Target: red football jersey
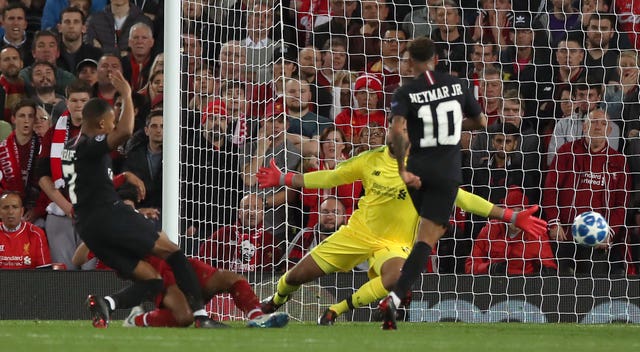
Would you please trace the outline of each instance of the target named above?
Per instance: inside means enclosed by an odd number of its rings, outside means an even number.
[[[29,269],[51,263],[50,252],[46,236],[41,228],[27,222],[22,222],[17,231],[7,231],[4,226],[0,223],[0,269]]]

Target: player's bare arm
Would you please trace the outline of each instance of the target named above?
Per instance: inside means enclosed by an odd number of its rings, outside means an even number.
[[[390,130],[390,137],[391,141],[390,148],[393,155],[397,161],[399,170],[401,172],[405,170],[405,161],[406,155],[408,148],[409,141],[406,135],[407,124],[404,116],[398,115],[394,115],[391,123]]]
[[[107,142],[110,148],[114,149],[127,141],[133,133],[135,114],[131,94],[131,87],[120,71],[114,70],[109,77],[112,84],[123,99],[122,110],[118,122],[113,130],[107,136]]]

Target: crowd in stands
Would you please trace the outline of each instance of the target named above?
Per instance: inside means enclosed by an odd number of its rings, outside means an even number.
[[[538,239],[505,224],[453,211],[449,234],[439,242],[427,272],[503,275],[609,275],[638,274],[640,259],[639,203],[640,171],[640,29],[633,19],[640,16],[640,9],[629,0],[199,0],[182,1],[180,147],[180,194],[181,244],[188,255],[198,256],[213,265],[236,271],[284,270],[348,220],[364,190],[359,182],[333,189],[259,189],[255,178],[259,168],[273,162],[283,171],[303,172],[339,168],[340,162],[384,145],[393,90],[418,73],[411,72],[406,45],[413,37],[428,36],[437,44],[438,69],[467,80],[490,121],[487,130],[462,133],[464,188],[495,203],[517,209],[541,203],[541,216],[551,224],[548,238]],[[0,62],[0,172],[2,229],[0,247],[0,268],[28,268],[57,262],[69,269],[79,269],[71,260],[79,239],[73,228],[73,212],[60,161],[63,144],[80,132],[83,105],[93,96],[106,100],[119,112],[122,101],[109,81],[110,72],[121,70],[133,88],[136,119],[134,136],[113,154],[114,173],[143,180],[147,194],[137,196],[136,207],[152,221],[161,222],[164,64],[164,0],[0,0],[2,15]],[[612,228],[612,242],[592,249],[575,245],[569,228],[575,215],[587,210],[602,212]],[[23,228],[36,229],[38,225],[44,231],[30,231],[31,253],[22,253],[21,265],[8,249],[12,234]],[[3,207],[20,194],[23,220],[16,227]],[[129,183],[120,191],[136,193]],[[95,268],[95,261],[84,264],[81,269]]]

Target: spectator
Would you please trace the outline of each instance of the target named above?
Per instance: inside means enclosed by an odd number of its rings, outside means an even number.
[[[297,263],[312,249],[339,229],[342,225],[346,224],[348,218],[345,214],[346,209],[344,205],[340,200],[333,196],[327,196],[321,201],[319,216],[316,224],[312,226],[308,226],[300,230],[293,238],[287,248],[286,259],[292,263]]]
[[[239,153],[235,145],[228,143],[229,127],[229,117],[224,103],[217,99],[207,105],[201,116],[202,127],[191,131],[192,135],[183,151],[183,160],[193,160],[183,165],[183,174],[190,175],[192,182],[184,184],[182,191],[184,203],[182,205],[184,223],[182,227],[192,243],[187,243],[187,252],[192,255],[197,251],[199,241],[205,238],[220,228],[231,224],[240,199],[239,190],[243,189],[239,173],[240,168]]]
[[[61,23],[61,16],[66,8],[71,7],[75,7],[81,10],[86,18],[90,12],[93,13],[101,11],[106,7],[108,0],[47,0],[43,12],[41,27],[42,30],[47,30],[51,29],[58,24]]]
[[[237,272],[273,271],[282,256],[282,252],[274,243],[273,235],[263,227],[263,218],[264,210],[262,200],[256,193],[250,193],[241,199],[238,209],[238,217],[235,224],[221,228],[211,235],[200,247],[200,256],[204,258],[204,261],[215,267]]]
[[[586,35],[585,48],[586,50],[585,63],[589,77],[598,77],[598,81],[606,84],[620,80],[616,75],[617,71],[616,69],[618,62],[620,53],[620,49],[626,49],[628,48],[619,46],[618,40],[618,36],[615,31],[616,27],[616,17],[612,14],[594,14],[589,18],[588,28]]]
[[[251,112],[248,103],[246,99],[245,86],[242,82],[229,82],[221,87],[221,96],[227,108],[227,113],[231,120],[229,130],[232,131],[229,138],[231,143],[241,148],[245,145],[247,140],[257,134],[258,126],[258,119],[247,115]]]
[[[134,24],[129,31],[128,47],[131,49],[127,54],[123,56],[121,60],[124,76],[131,84],[133,91],[137,91],[143,88],[147,83],[149,79],[150,71],[151,66],[155,57],[155,53],[153,52],[154,40],[152,27],[144,22]]]
[[[327,117],[331,119],[336,115],[331,114],[332,108],[332,97],[331,90],[327,87],[322,86],[318,83],[318,79],[320,78],[318,70],[322,67],[323,57],[320,51],[312,46],[308,46],[301,49],[298,55],[298,70],[300,79],[305,80],[310,83],[310,87],[312,96],[311,101],[313,102],[312,106],[313,112],[318,115]],[[322,78],[324,79],[323,83],[327,84],[326,78]]]
[[[221,82],[216,82],[213,70],[210,66],[200,66],[195,72],[193,79],[193,87],[192,91],[193,95],[192,99],[188,103],[188,108],[200,112],[207,106],[209,102],[213,100],[215,96],[219,94],[219,87],[216,86]],[[200,123],[194,119],[194,124]]]
[[[23,66],[23,61],[21,60],[19,50],[12,46],[8,46],[0,50],[0,72],[3,72],[0,76],[0,104],[3,114],[2,118],[7,122],[11,122],[11,115],[14,105],[25,97],[25,83],[19,74]]]
[[[609,240],[613,243],[623,242],[626,208],[628,204],[631,180],[628,176],[629,170],[624,156],[609,146],[607,139],[613,124],[603,110],[596,109],[589,112],[582,126],[582,138],[567,142],[559,148],[546,177],[542,204],[550,226],[550,238],[558,241],[558,257],[561,273],[569,273],[575,270],[576,274],[606,275],[610,269],[614,273],[624,272],[620,265],[624,255],[623,246],[614,246],[609,253],[609,262],[616,265],[609,268],[606,260],[609,243],[602,244],[592,248],[578,245],[572,241],[570,226],[577,215],[586,211],[596,211],[603,215],[612,229],[613,238]]]
[[[83,59],[76,67],[76,74],[79,79],[85,82],[90,86],[94,86],[98,80],[98,76],[97,72],[98,68],[98,62],[91,59]]]
[[[126,151],[126,157],[122,170],[131,172],[144,182],[145,190],[145,198],[138,202],[138,207],[145,208],[152,208],[158,211],[162,208],[162,173],[163,117],[163,112],[160,110],[154,110],[147,116],[144,130],[135,134],[127,144]]]
[[[65,94],[65,88],[77,78],[72,73],[55,66],[56,62],[60,55],[59,46],[59,40],[57,35],[50,31],[41,31],[35,34],[35,37],[33,41],[32,56],[36,62],[42,62],[42,61],[51,63],[55,69],[55,74],[56,80],[55,89],[58,94]],[[20,70],[20,77],[24,80],[27,91],[31,94],[33,90],[31,79],[33,64],[32,64]]]
[[[322,52],[322,63],[317,72],[317,78],[316,82],[319,88],[325,91],[325,93],[331,94],[334,102],[340,99],[339,93],[334,89],[335,75],[344,69],[345,69],[348,57],[347,52],[347,46],[346,41],[338,38],[333,38],[326,42]],[[335,120],[335,118],[340,112],[334,106],[331,110],[329,118]]]
[[[0,197],[0,218],[2,221],[0,229],[0,269],[31,269],[51,264],[51,258],[46,237],[42,229],[23,219],[24,209],[22,205],[22,201],[18,193],[5,191]]]
[[[85,23],[86,19],[85,15],[81,10],[76,7],[70,7],[63,10],[60,23],[57,25],[57,29],[60,34],[61,40],[59,51],[60,53],[56,63],[58,67],[69,72],[75,72],[78,64],[86,59],[90,59],[95,61],[99,60],[102,55],[102,50],[91,45],[83,42],[83,36],[86,29]]]
[[[27,23],[26,18],[26,7],[20,2],[10,2],[2,11],[3,18],[2,25],[4,29],[4,35],[2,41],[4,46],[11,46],[17,49],[24,64],[26,66],[30,65],[34,60],[30,51],[32,38],[26,34]]]
[[[43,106],[38,105],[36,112],[36,116],[33,128],[35,133],[42,139],[46,134],[51,127],[52,123],[51,118],[46,110]]]
[[[385,137],[386,135],[384,126],[380,126],[377,122],[372,122],[367,126],[363,127],[358,135],[356,147],[353,152],[353,156],[357,155],[365,151],[369,150],[385,145]]]
[[[575,29],[581,29],[586,32],[591,16],[597,13],[603,14],[606,13],[613,13],[611,6],[611,0],[583,0],[579,2],[581,6],[580,13],[580,26]],[[629,38],[626,38],[627,42],[629,41]]]
[[[73,209],[69,197],[68,190],[63,180],[61,153],[65,142],[79,135],[82,121],[82,110],[87,101],[91,98],[91,87],[84,82],[77,80],[67,87],[67,101],[68,113],[61,116],[56,123],[54,128],[49,130],[43,139],[37,161],[37,171],[38,183],[41,189],[51,201],[46,208],[47,215],[45,221],[45,229],[50,246],[51,255],[54,262],[64,263],[68,269],[80,269],[72,263],[73,254],[81,241],[73,226]],[[86,270],[95,268],[95,262],[91,262],[82,267]]]
[[[376,78],[370,75],[365,75],[358,78],[355,83],[353,91],[354,98],[357,103],[357,108],[345,108],[335,119],[336,126],[345,134],[347,142],[352,145],[354,142],[354,138],[362,127],[374,122],[382,126],[386,126],[386,116],[384,112],[380,107],[383,98],[383,94],[381,82]]]
[[[273,9],[265,2],[257,2],[247,16],[247,36],[242,43],[246,48],[247,52],[246,57],[249,82],[264,83],[268,81],[272,70],[272,64],[274,56],[274,43],[272,39],[274,27]]]
[[[619,19],[621,32],[626,33],[631,43],[636,50],[640,50],[640,24],[635,20],[640,13],[640,9],[634,1],[630,0],[616,0],[614,6],[613,11]],[[606,6],[606,4],[599,4],[596,6]],[[603,0],[598,1],[601,3],[606,2]]]
[[[357,207],[358,200],[362,192],[362,184],[359,180],[355,182],[339,186],[331,189],[313,189],[303,188],[302,203],[305,208],[308,212],[306,227],[314,227],[318,221],[320,203],[328,196],[334,196],[345,206],[345,213],[349,217]],[[341,162],[349,159],[349,146],[345,141],[345,137],[341,130],[334,127],[325,130],[319,137],[319,151],[313,156],[317,158],[317,164],[311,165],[304,171],[308,172],[320,170],[332,170],[337,168]]]
[[[217,78],[223,83],[230,81],[237,81],[246,82],[251,81],[251,77],[247,76],[248,72],[247,67],[248,60],[247,55],[247,48],[238,41],[228,41],[222,45],[218,61]],[[217,86],[215,91],[219,92],[219,86]]]
[[[547,3],[547,8],[551,7],[548,12],[546,11],[542,12],[537,18],[541,25],[541,27],[547,30],[549,34],[549,41],[548,46],[555,48],[560,41],[565,39],[568,32],[573,31],[580,31],[580,26],[581,12],[573,6],[575,2],[564,0],[554,0]],[[581,2],[584,4],[587,0]]]
[[[478,80],[479,81],[478,98],[483,111],[488,118],[488,125],[492,124],[499,119],[502,108],[503,80],[501,73],[495,66],[491,65],[489,66],[485,65],[481,75]]]
[[[103,10],[92,14],[87,21],[87,31],[84,39],[85,43],[89,44],[102,49],[104,53],[110,53],[119,56],[124,56],[129,45],[129,32],[131,27],[138,22],[143,22],[153,29],[151,20],[143,14],[139,8],[128,0],[111,0],[110,5],[106,6]]]
[[[94,92],[93,96],[103,99],[113,106],[115,101],[116,91],[115,87],[112,85],[109,77],[113,71],[122,71],[122,65],[119,57],[114,54],[105,53],[100,59],[98,63],[97,74],[97,82],[94,86]]]
[[[64,96],[55,93],[55,88],[56,84],[55,67],[50,63],[46,61],[33,63],[31,70],[31,82],[35,93],[33,96],[37,103],[45,109],[50,117],[55,121],[67,110]]]
[[[310,138],[318,136],[325,130],[333,125],[332,121],[325,117],[317,115],[310,111],[310,105],[311,93],[309,83],[306,81],[293,78],[287,78],[285,88],[285,104],[287,108],[287,114],[289,125],[287,132],[295,134],[300,134]]]
[[[278,167],[289,172],[300,171],[301,161],[301,153],[299,148],[285,136],[288,126],[284,111],[283,103],[277,102],[268,105],[266,115],[262,121],[256,142],[251,144],[243,169],[244,184],[252,189],[257,189],[257,174],[259,167],[266,167],[273,161]],[[264,192],[265,212],[264,228],[273,233],[276,243],[281,243],[286,237],[287,225],[296,226],[295,217],[290,216],[287,221],[287,204],[296,198],[296,192],[283,186],[272,190],[268,190]]]
[[[137,93],[144,97],[144,105],[141,109],[142,111],[147,112],[153,109],[152,104],[155,100],[156,102],[158,98],[162,98],[164,89],[164,73],[161,71],[157,71],[149,77],[147,84]]]
[[[458,77],[465,77],[467,65],[465,60],[468,56],[467,49],[472,41],[471,35],[462,24],[461,20],[460,9],[454,0],[444,0],[443,6],[437,8],[435,17],[437,26],[430,36],[435,43],[439,59],[435,69],[446,72]]]
[[[520,94],[523,98],[525,102],[525,110],[524,115],[533,117],[537,115],[538,104],[536,99],[537,85],[538,80],[544,82],[551,74],[550,60],[551,54],[550,50],[545,47],[546,43],[545,34],[542,30],[534,29],[531,20],[531,15],[527,12],[519,12],[515,14],[513,31],[515,32],[514,37],[515,45],[509,47],[502,51],[501,60],[503,71],[503,77],[507,80],[516,82]],[[537,132],[538,130],[538,123],[532,125]]]
[[[436,7],[442,4],[442,0],[427,0],[426,5],[422,7],[412,6],[413,10],[404,17],[402,24],[404,30],[410,38],[415,38],[423,36],[430,37],[434,29],[435,15],[435,11]]]
[[[488,274],[492,276],[517,275],[557,275],[557,265],[547,235],[543,234],[540,238],[525,232],[513,225],[496,220],[492,220],[484,226],[479,235],[474,241],[471,256],[466,259],[466,273],[477,275]],[[518,211],[522,210],[530,204],[527,198],[518,187],[509,189],[504,200],[505,207]]]
[[[514,44],[510,35],[510,29],[513,25],[513,14],[511,0],[480,0],[480,7],[473,31],[472,41],[476,41],[497,43],[501,48]]]
[[[391,14],[393,4],[391,0],[362,0],[360,4],[361,15],[363,22],[357,41],[352,42],[356,45],[349,48],[351,67],[360,71],[368,69],[374,63],[381,59],[381,43],[386,32],[390,30],[395,30],[397,26],[396,23],[389,21]],[[356,62],[362,59],[362,63]]]
[[[584,131],[584,125],[590,113],[600,108],[602,100],[602,85],[598,84],[585,85],[583,84],[574,86],[574,100],[577,108],[574,114],[569,118],[562,119],[557,122],[549,143],[547,160],[550,166],[558,150],[563,144],[582,138]],[[605,130],[608,132],[608,146],[618,151],[619,145],[620,129],[617,124],[613,123]]]
[[[495,66],[499,64],[500,52],[499,46],[494,43],[488,43],[476,42],[472,44],[472,48],[469,53],[467,76],[472,82],[472,84],[476,90],[475,94],[478,96],[479,78],[481,77],[486,66]]]
[[[560,90],[565,86],[571,86],[574,84],[586,82],[586,71],[584,64],[585,51],[583,45],[583,36],[577,32],[573,32],[568,35],[566,39],[559,42],[555,54],[555,61],[551,77],[546,79],[540,78],[537,95],[539,101],[538,116],[545,117],[549,117],[554,116],[555,101],[559,99]]]
[[[357,43],[362,40],[361,30],[362,23],[354,18],[354,13],[358,6],[359,2],[354,0],[330,0],[330,6],[331,20],[325,24],[315,27],[311,39],[310,44],[321,50],[329,50],[325,48],[328,41],[339,40],[344,42],[344,51],[345,55],[344,60],[345,67],[358,71],[364,70],[364,65],[365,61],[362,53],[355,52],[351,51],[356,48],[362,48],[362,45]],[[331,46],[331,50],[335,49]]]
[[[40,148],[40,139],[33,130],[37,107],[36,102],[30,99],[24,99],[15,105],[12,115],[12,123],[15,127],[14,131],[0,145],[0,186],[3,190],[17,192],[24,201],[24,218],[27,222],[42,224],[45,213],[46,197],[41,197],[41,193],[36,175],[35,161]]]
[[[403,54],[406,48],[407,36],[403,30],[390,29],[384,32],[382,42],[381,49],[382,57],[370,65],[368,69],[368,73],[376,75],[382,83],[384,91],[388,92],[387,86],[398,86],[400,82],[400,58]],[[389,106],[391,99],[391,95],[385,97],[384,107]]]

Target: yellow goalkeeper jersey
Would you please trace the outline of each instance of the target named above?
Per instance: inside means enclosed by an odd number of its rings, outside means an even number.
[[[361,180],[366,194],[358,201],[358,208],[352,215],[347,225],[362,235],[373,236],[372,240],[387,240],[395,242],[412,243],[414,239],[419,216],[413,205],[405,184],[399,175],[397,161],[390,154],[386,145],[360,154],[341,163],[333,170],[323,170],[304,174],[304,183],[306,188],[318,188],[323,189],[351,183],[357,180]],[[456,199],[456,205],[468,212],[487,217],[493,204],[477,196],[460,189]]]
[[[360,154],[338,164],[335,170],[325,170],[309,173],[304,175],[305,188],[329,188],[344,184],[352,183],[357,180],[361,180],[366,194],[358,201],[358,208],[352,215],[347,225],[360,233],[372,235],[378,239],[385,239],[393,241],[412,242],[418,218],[418,215],[413,205],[405,184],[398,173],[397,161],[388,153],[388,147],[384,146]]]

